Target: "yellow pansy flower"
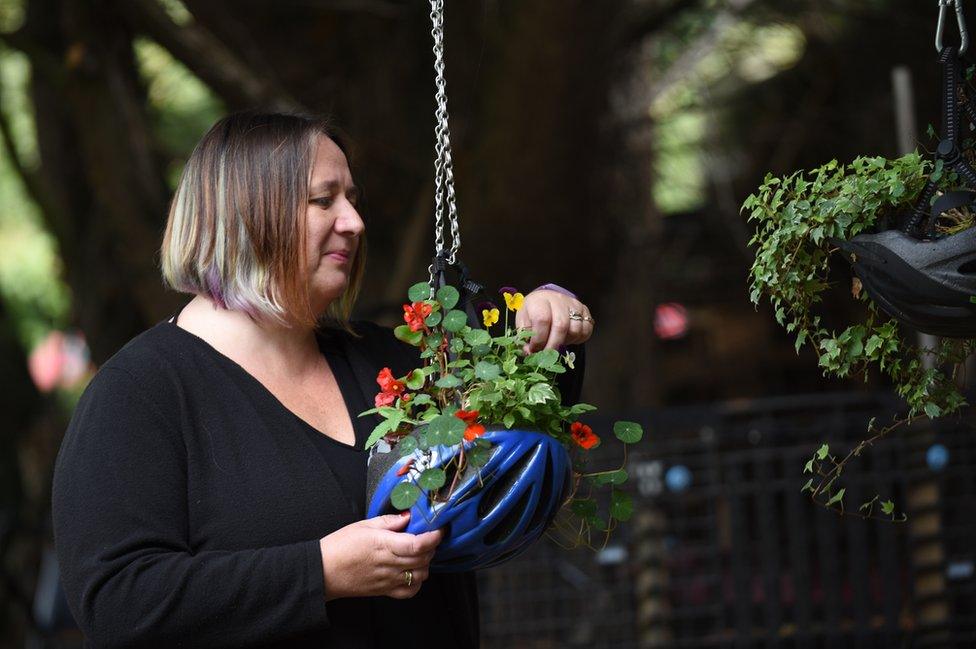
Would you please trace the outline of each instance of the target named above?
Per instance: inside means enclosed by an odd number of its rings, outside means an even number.
[[[516,311],[522,308],[524,297],[522,293],[518,292],[512,294],[508,292],[504,292],[503,295],[507,306],[509,310]]]
[[[490,309],[482,309],[483,321],[486,328],[491,326],[499,321],[499,308],[494,308]]]

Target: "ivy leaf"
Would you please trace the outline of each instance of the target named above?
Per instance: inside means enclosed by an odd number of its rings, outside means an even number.
[[[817,450],[816,455],[817,459],[822,460],[826,459],[829,453],[829,446],[825,443]]]
[[[391,430],[390,425],[390,419],[385,419],[376,425],[365,443],[364,448],[369,449],[374,445],[385,435]]]
[[[801,493],[802,493],[809,490],[809,491],[813,491],[813,486],[812,488],[813,480],[812,478],[807,481],[807,482],[801,489]]]
[[[450,285],[446,285],[437,290],[436,295],[436,299],[445,310],[450,310],[458,303],[459,295],[457,289]]]
[[[626,421],[618,421],[614,423],[613,430],[616,437],[621,441],[627,444],[633,444],[639,442],[643,435],[643,428],[639,423]]]
[[[446,478],[445,472],[441,469],[437,468],[428,468],[422,472],[418,479],[418,483],[421,488],[430,491],[434,491],[440,488],[445,484]]]
[[[559,354],[557,350],[553,349],[545,349],[531,354],[525,358],[524,363],[529,366],[534,366],[543,369],[548,369],[558,362],[559,358]]]
[[[618,490],[614,490],[611,496],[610,515],[618,520],[623,521],[629,520],[633,513],[633,504],[630,494]]]
[[[408,290],[408,298],[410,302],[415,302],[427,300],[430,296],[430,285],[426,282],[420,282],[411,286]]]
[[[881,507],[882,511],[885,515],[892,515],[894,511],[895,506],[893,500],[886,500],[881,503]]]
[[[843,498],[847,488],[841,488],[827,501],[826,505],[829,506],[841,502]]]
[[[551,385],[547,383],[536,383],[529,387],[526,393],[526,402],[530,404],[541,404],[551,400],[556,400],[556,396]]]
[[[475,376],[482,380],[491,380],[496,378],[501,374],[501,369],[496,364],[485,361],[479,361],[474,368]]]
[[[811,459],[805,464],[803,472],[804,474],[813,472],[813,463],[814,461],[815,460]]]
[[[405,510],[413,506],[421,495],[421,491],[416,485],[409,482],[401,482],[391,491],[391,502],[396,509]]]

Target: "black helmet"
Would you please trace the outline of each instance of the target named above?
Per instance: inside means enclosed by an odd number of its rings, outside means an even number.
[[[837,243],[848,254],[854,270],[868,294],[885,312],[921,332],[942,336],[960,338],[976,337],[976,305],[969,300],[976,294],[976,227],[934,240],[920,240],[898,230],[889,230],[874,234],[861,234],[846,242]]]
[[[932,203],[939,189],[937,175],[930,178],[900,228],[860,234],[847,241],[834,241],[846,253],[869,296],[888,314],[921,332],[947,337],[962,338],[976,337],[976,305],[970,301],[976,294],[976,231],[974,227],[949,235],[941,234],[936,228],[939,217],[950,210],[967,206],[972,214],[976,211],[976,175],[959,146],[960,108],[965,112],[969,123],[976,122],[976,110],[959,88],[962,83],[958,53],[954,47],[945,47],[940,53],[943,87],[943,137],[934,156],[947,169],[953,171],[969,190],[946,192]]]

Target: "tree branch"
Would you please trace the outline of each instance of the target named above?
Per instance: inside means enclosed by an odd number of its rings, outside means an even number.
[[[242,61],[210,32],[194,22],[182,26],[175,23],[155,0],[122,0],[116,3],[117,8],[137,31],[141,31],[161,45],[186,66],[230,105],[235,108],[259,106],[280,110],[304,110],[303,106],[296,100],[288,95],[274,80],[259,76]]]

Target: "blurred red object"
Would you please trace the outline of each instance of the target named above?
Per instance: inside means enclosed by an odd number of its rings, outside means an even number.
[[[654,329],[657,336],[663,340],[673,340],[682,338],[687,334],[688,326],[687,309],[679,303],[663,303],[657,306],[655,310]]]
[[[58,387],[68,388],[72,386],[87,374],[90,368],[90,355],[83,336],[79,333],[66,333],[59,331],[52,331],[31,352],[28,359],[28,372],[39,391],[47,393]]]

